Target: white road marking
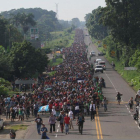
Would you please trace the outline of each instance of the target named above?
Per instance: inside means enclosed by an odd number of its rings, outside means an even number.
[[[139,125],[138,128],[139,129],[140,129]]]
[[[59,130],[60,129],[57,129],[57,133]]]
[[[57,137],[57,133],[56,136],[54,137]]]
[[[138,124],[136,121],[134,122],[137,124]]]
[[[127,105],[125,105],[126,107],[127,109]]]
[[[106,75],[109,80],[113,86],[116,92],[117,92],[117,90],[113,83],[109,77],[106,73],[105,71],[105,73]]]
[[[131,115],[132,117],[134,116],[132,115]]]
[[[128,107],[127,108],[129,111]]]
[[[131,113],[130,110],[129,113]]]
[[[60,124],[58,124],[58,127],[60,127]]]

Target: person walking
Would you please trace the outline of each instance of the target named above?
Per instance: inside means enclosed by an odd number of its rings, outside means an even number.
[[[8,119],[8,116],[10,120],[10,104],[8,103],[6,107],[6,119]]]
[[[35,101],[34,108],[34,116],[37,117],[38,109],[39,107],[37,103]]]
[[[90,106],[91,118],[91,122],[93,120],[96,113],[96,111],[95,102],[94,104],[92,100]]]
[[[79,133],[81,133],[82,135],[83,129],[83,124],[85,121],[85,119],[82,113],[83,112],[81,112],[78,117],[77,122],[77,123],[79,127]]]
[[[65,116],[64,111],[61,111],[59,117],[58,116],[58,121],[60,121],[61,132],[63,133],[64,127],[64,118]]]
[[[68,115],[70,119],[70,123],[69,128],[72,129],[70,128],[74,129],[73,124],[73,122],[72,122],[74,118],[73,113],[71,110],[72,109],[67,110],[69,111]]]
[[[64,119],[65,131],[66,135],[69,134],[69,129],[70,117],[69,118],[67,113]]]
[[[133,98],[132,96],[131,99],[129,101],[130,110],[133,111],[133,107],[134,103]]]
[[[50,133],[52,133],[52,126],[53,128],[53,132],[55,132],[55,128],[56,118],[52,113],[51,116],[49,118],[50,129]]]
[[[40,131],[41,127],[41,125],[43,122],[42,117],[41,119],[39,115],[37,115],[37,119],[36,117],[35,121],[37,125],[37,131],[39,135],[41,135]]]

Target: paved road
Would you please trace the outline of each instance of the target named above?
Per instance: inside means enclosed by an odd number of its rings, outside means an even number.
[[[107,69],[103,74],[101,73],[97,73],[96,75],[105,79],[107,88],[103,89],[104,94],[110,102],[108,106],[108,111],[106,112],[103,111],[103,108],[100,108],[96,116],[96,120],[91,122],[89,117],[86,117],[86,120],[84,126],[83,135],[80,135],[77,128],[76,123],[74,120],[74,130],[70,130],[70,134],[68,135],[63,134],[60,132],[60,128],[58,122],[56,125],[56,132],[48,135],[51,139],[103,139],[139,139],[140,137],[140,128],[138,128],[138,124],[133,120],[132,115],[133,113],[130,112],[126,102],[130,99],[131,95],[133,97],[135,96],[135,92],[129,86],[121,77],[117,72],[112,69],[110,64],[106,60],[103,56],[99,57],[93,57],[91,61],[93,63],[95,58],[100,58],[106,61],[106,65]],[[41,136],[37,135],[35,122],[34,124],[34,121],[31,126],[29,128],[28,132],[25,137],[25,139],[39,139],[40,137]],[[116,92],[118,91],[123,94],[123,101],[121,105],[117,105],[115,97],[116,97]],[[98,53],[97,47],[92,44],[88,47],[88,51],[90,54],[90,51],[94,51]],[[91,41],[90,37],[89,36],[85,36],[85,43],[88,45]],[[47,123],[48,121],[46,116],[44,116],[43,120],[49,130],[49,126]],[[85,34],[87,34],[87,32],[85,29]]]
[[[109,102],[111,102],[108,106],[108,110],[107,112],[103,112],[101,108],[101,110],[99,110],[99,114],[101,126],[102,131],[103,139],[127,139],[138,139],[140,136],[140,129],[138,126],[137,122],[134,121],[132,117],[133,113],[130,112],[127,103],[130,98],[131,97],[135,97],[136,93],[134,91],[122,78],[117,72],[113,70],[111,66],[106,59],[102,56],[93,57],[91,61],[93,62],[95,58],[99,58],[103,59],[106,63],[107,70],[102,74],[103,73],[98,73],[97,75],[102,77],[105,79],[107,88],[102,91],[104,91],[104,95],[108,98]],[[117,105],[115,100],[116,94],[117,90],[118,91],[123,94],[123,98],[122,96],[123,101],[121,105]],[[95,51],[97,55],[99,51],[98,52],[97,47],[92,44],[89,47],[89,52],[91,51]],[[90,44],[88,43],[92,41],[88,35],[85,39],[86,44]],[[87,34],[87,31],[85,31],[85,34]]]

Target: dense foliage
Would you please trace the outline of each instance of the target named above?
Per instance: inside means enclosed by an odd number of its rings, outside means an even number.
[[[12,48],[8,56],[9,56],[9,59],[13,74],[14,75],[19,78],[31,77],[37,73],[42,73],[45,69],[46,65],[47,67],[48,60],[47,56],[44,54],[42,54],[41,50],[35,48],[31,46],[31,43],[24,41],[26,42],[20,43],[14,43]]]
[[[99,22],[99,20],[102,15],[100,12],[101,11],[101,7],[98,7],[98,8],[92,11],[92,14],[88,14],[85,16],[85,20],[87,21],[86,25],[88,29],[91,36],[95,38],[100,40],[101,39],[102,39],[108,35],[107,30],[108,32],[107,27],[103,26],[105,25],[100,25]]]
[[[132,60],[135,59],[135,53],[139,47],[140,45],[140,39],[139,41],[140,35],[140,19],[139,17],[140,9],[139,7],[140,1],[134,0],[106,0],[106,7],[102,8],[100,7],[94,10],[93,10],[92,14],[87,14],[86,18],[87,20],[87,24],[86,24],[90,34],[94,37],[94,38],[99,40],[104,38],[103,42],[104,43],[102,44],[107,46],[107,52],[112,58],[111,51],[112,51],[116,52],[114,56],[117,60],[121,61],[124,66],[139,66],[135,63],[132,63]],[[104,27],[104,28],[106,32],[106,28],[109,34],[110,35],[105,38],[104,34],[104,30],[100,27]]]
[[[40,40],[41,40],[45,41],[48,36],[46,35],[53,31],[61,30],[62,28],[61,24],[59,22],[56,17],[56,13],[52,11],[42,10],[44,9],[38,8],[31,8],[27,9],[21,8],[19,9],[13,9],[9,11],[6,11],[1,13],[5,18],[10,19],[11,17],[11,15],[17,17],[14,19],[19,19],[20,15],[31,15],[31,13],[34,17],[35,22],[37,23],[36,26],[39,30],[39,32]],[[17,26],[18,24],[19,26],[18,22],[15,22]],[[28,28],[25,28],[25,31],[27,31],[26,29]],[[29,38],[30,37],[29,35],[29,31],[28,34]]]

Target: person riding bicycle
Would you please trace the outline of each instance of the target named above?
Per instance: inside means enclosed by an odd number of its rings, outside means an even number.
[[[122,94],[119,92],[118,92],[116,97],[119,105],[120,105],[121,100],[121,96],[124,94]]]
[[[85,121],[85,119],[82,113],[83,112],[81,112],[78,117],[77,122],[79,126],[79,133],[83,134],[82,133],[83,129],[83,124]]]

